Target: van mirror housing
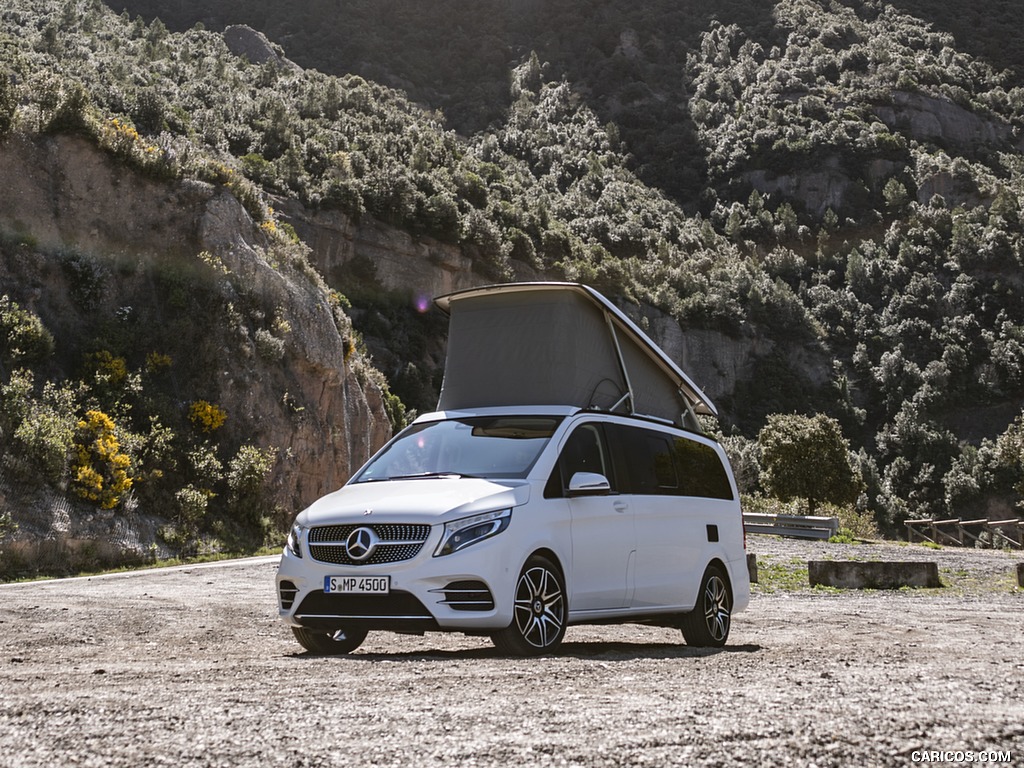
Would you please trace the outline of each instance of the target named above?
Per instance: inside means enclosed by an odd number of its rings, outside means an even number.
[[[607,478],[603,475],[598,473],[584,472],[576,472],[570,479],[567,496],[574,497],[596,495],[608,495],[611,491],[611,487]]]

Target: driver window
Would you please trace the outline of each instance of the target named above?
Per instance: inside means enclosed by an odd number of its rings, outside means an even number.
[[[563,496],[571,478],[576,472],[585,472],[601,474],[613,483],[609,458],[600,427],[595,424],[585,424],[576,428],[567,441],[559,458],[558,463],[546,490],[545,496]]]

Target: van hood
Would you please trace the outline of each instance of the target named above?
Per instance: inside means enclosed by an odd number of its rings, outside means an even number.
[[[297,521],[300,525],[309,526],[357,522],[441,523],[464,516],[518,506],[527,503],[531,488],[526,481],[516,480],[497,481],[475,478],[446,477],[359,483],[346,486],[319,499],[299,515]]]

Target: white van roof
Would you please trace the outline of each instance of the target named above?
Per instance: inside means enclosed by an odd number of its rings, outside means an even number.
[[[435,299],[437,306],[450,316],[446,369],[437,410],[442,411],[509,405],[563,405],[654,417],[700,431],[694,414],[718,415],[715,406],[695,384],[641,329],[599,292],[578,283],[534,282],[496,285],[455,292]]]

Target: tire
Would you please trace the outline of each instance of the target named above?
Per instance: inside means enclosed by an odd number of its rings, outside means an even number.
[[[300,645],[312,654],[319,655],[342,655],[347,654],[359,647],[363,643],[368,633],[365,629],[347,629],[334,632],[318,631],[300,627],[292,627],[292,631]]]
[[[704,574],[694,610],[681,616],[680,627],[687,645],[697,647],[723,647],[727,641],[731,624],[732,596],[727,577],[718,565],[710,565]]]
[[[508,655],[523,656],[538,656],[553,651],[560,645],[566,629],[567,605],[564,580],[559,569],[546,557],[535,555],[530,558],[524,566],[516,583],[513,618],[508,627],[491,635],[492,640],[499,651]]]

